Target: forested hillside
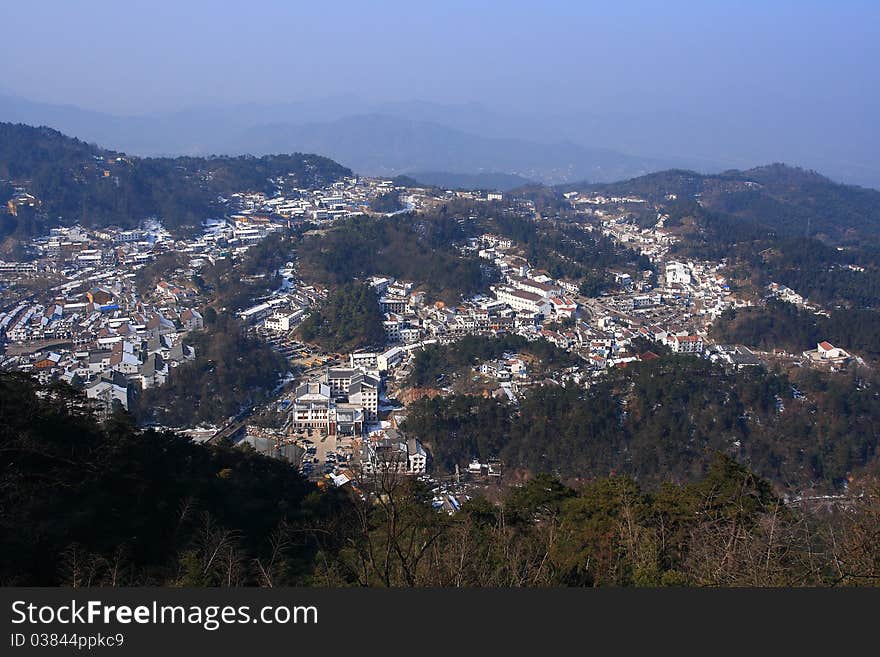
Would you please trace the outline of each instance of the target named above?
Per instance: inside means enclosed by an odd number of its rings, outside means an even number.
[[[776,301],[763,306],[726,311],[713,323],[711,337],[720,343],[741,344],[765,350],[780,348],[796,354],[814,348],[819,341],[827,340],[833,344],[846,345],[851,349],[870,358],[880,358],[880,312],[868,309],[843,309],[834,311],[830,316],[820,315],[798,308],[792,304]]]
[[[629,365],[590,387],[549,385],[531,388],[517,405],[502,400],[460,395],[423,399],[410,406],[404,430],[420,438],[431,450],[437,470],[451,472],[473,459],[501,458],[508,469],[551,473],[562,478],[592,478],[624,473],[649,487],[668,481],[688,482],[703,475],[715,452],[721,452],[749,466],[753,471],[790,491],[843,489],[849,476],[866,468],[876,470],[880,436],[875,419],[880,416],[880,398],[876,376],[868,372],[855,373],[848,379],[805,370],[793,378],[754,367],[734,373],[706,361],[687,357],[664,356],[661,360]]]
[[[214,548],[226,559],[235,551],[256,555],[268,553],[271,533],[281,523],[308,514],[308,496],[314,489],[289,464],[230,447],[205,448],[171,432],[138,431],[124,414],[116,415],[103,427],[98,425],[81,395],[59,383],[46,392],[27,376],[0,372],[0,555],[0,583],[7,585],[126,585],[131,584],[228,585],[219,562],[209,563]],[[292,553],[297,559],[310,557],[314,550],[303,544]],[[243,559],[235,568],[250,568]]]
[[[277,188],[324,186],[352,172],[325,157],[305,154],[198,158],[138,158],[100,148],[66,136],[50,128],[0,123],[0,178],[25,188],[40,200],[41,208],[35,219],[42,228],[59,224],[71,225],[135,227],[146,218],[156,216],[171,230],[197,227],[203,219],[223,213],[220,198],[239,191],[273,192]],[[29,234],[29,228],[7,218],[2,227],[8,235]],[[0,199],[5,204],[8,196]]]
[[[660,172],[616,183],[570,187],[612,195],[636,195],[658,203],[664,202],[669,194],[691,199],[697,196],[705,210],[735,217],[745,224],[756,223],[767,227],[781,237],[823,237],[835,242],[857,244],[859,240],[869,239],[875,244],[880,243],[880,191],[855,186],[838,184],[815,172],[779,164],[773,164],[743,171],[729,171],[719,174],[705,175],[690,171],[674,170]]]
[[[498,337],[478,336],[466,336],[452,343],[428,345],[415,352],[407,384],[416,387],[432,386],[441,378],[464,372],[483,361],[501,358],[506,352],[533,355],[537,361],[532,366],[532,376],[538,375],[541,370],[554,371],[560,368],[577,364],[580,358],[544,339],[530,341],[519,335],[503,335]]]
[[[129,585],[204,586],[723,586],[880,585],[880,557],[875,533],[880,519],[880,490],[871,478],[853,482],[842,513],[783,502],[770,485],[728,457],[714,456],[702,473],[685,482],[648,489],[625,477],[599,477],[573,489],[544,474],[508,491],[497,505],[476,497],[452,517],[431,510],[426,490],[414,479],[380,477],[359,482],[360,488],[380,494],[366,497],[346,489],[319,489],[303,480],[292,465],[239,448],[197,445],[173,433],[135,430],[125,415],[114,415],[103,427],[97,424],[80,395],[60,384],[45,392],[26,375],[0,374],[0,585],[124,586]]]
[[[561,223],[554,225],[544,221],[537,224],[512,213],[495,213],[478,223],[483,230],[505,236],[516,242],[522,248],[524,256],[532,266],[548,271],[555,278],[563,277],[579,281],[590,288],[583,291],[594,296],[607,284],[607,270],[612,268],[629,271],[635,274],[652,268],[649,259],[633,250],[624,247],[600,233],[586,231],[577,226]]]
[[[196,358],[172,369],[168,380],[163,386],[146,389],[135,400],[134,413],[140,423],[157,423],[168,426],[193,426],[200,423],[218,425],[241,411],[265,400],[288,370],[287,361],[263,341],[247,335],[244,327],[236,318],[226,314],[219,314],[205,329],[188,335],[186,341],[195,348]]]
[[[368,283],[351,281],[338,287],[322,305],[313,311],[300,326],[299,332],[304,341],[316,343],[329,351],[340,352],[347,352],[366,347],[380,348],[384,345],[385,335],[376,292]]]
[[[453,303],[479,290],[485,279],[478,257],[463,257],[454,246],[454,242],[462,240],[465,235],[459,223],[449,216],[403,214],[385,218],[353,217],[320,234],[307,236],[300,251],[301,273],[304,279],[326,285],[337,285],[354,279],[375,275],[387,275],[414,282],[431,297]]]

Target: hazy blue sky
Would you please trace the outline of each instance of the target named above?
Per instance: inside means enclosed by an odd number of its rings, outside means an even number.
[[[44,0],[4,4],[0,48],[0,88],[16,95],[122,113],[174,109],[207,102],[285,101],[347,92],[370,99],[478,101],[493,105],[516,104],[532,110],[546,105],[610,110],[623,101],[671,109],[769,106],[825,113],[853,104],[875,113],[879,105],[880,1],[726,1],[586,2],[582,1],[492,2],[446,0],[442,2],[310,2],[254,0],[248,2]]]
[[[780,159],[840,171],[872,169],[879,177],[880,117],[880,0],[713,0],[488,2],[448,0],[442,2],[250,0],[246,2],[138,0],[5,2],[0,21],[0,93],[121,114],[166,112],[195,106],[311,100],[344,94],[369,102],[422,100],[451,104],[475,102],[495,110],[551,117],[567,114],[575,126],[591,112],[612,116],[585,137],[597,144],[648,154],[672,151],[742,165]]]

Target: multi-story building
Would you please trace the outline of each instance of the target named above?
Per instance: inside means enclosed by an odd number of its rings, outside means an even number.
[[[37,271],[37,264],[32,262],[4,262],[0,261],[0,276],[11,276],[36,275]]]
[[[427,466],[427,454],[420,441],[414,438],[407,439],[408,465],[408,472],[412,474],[425,474]]]
[[[408,298],[403,296],[393,296],[389,295],[380,297],[379,302],[378,302],[382,313],[405,313],[407,310],[408,302]]]
[[[369,375],[362,375],[353,380],[347,391],[348,403],[363,409],[364,417],[367,421],[374,421],[378,419],[378,400],[380,384],[380,380]]]
[[[406,474],[409,467],[409,457],[406,443],[401,441],[396,437],[388,437],[375,441],[365,442],[361,449],[359,466],[365,474]]]
[[[692,281],[691,270],[687,264],[675,261],[667,262],[665,276],[667,285],[679,284],[684,285],[690,285]]]
[[[290,426],[295,430],[310,429],[317,430],[329,435],[344,434],[355,435],[361,433],[363,427],[364,415],[363,410],[351,403],[339,403],[331,396],[329,387],[326,383],[312,382],[304,384],[297,388],[289,422]]]
[[[366,370],[373,370],[378,369],[378,358],[379,354],[375,352],[355,352],[350,354],[350,368],[362,368]]]
[[[696,335],[674,335],[667,340],[674,353],[702,353],[704,348],[703,338]]]
[[[289,423],[296,429],[317,429],[329,434],[344,433],[359,433],[364,422],[378,420],[378,403],[381,381],[378,374],[366,371],[360,368],[329,368],[319,380],[302,384],[296,390]]]
[[[283,309],[274,311],[265,321],[264,325],[266,329],[276,332],[287,333],[305,313],[305,309]]]
[[[400,347],[392,347],[392,348],[376,356],[376,365],[375,369],[379,371],[386,371],[391,369],[400,363],[406,355],[406,351]]]
[[[204,321],[202,316],[196,309],[186,309],[180,316],[181,323],[186,331],[200,330],[204,328]]]
[[[401,342],[401,330],[406,324],[398,318],[392,316],[383,322],[383,327],[385,334],[385,338],[387,342],[392,343]]]
[[[547,298],[538,294],[521,290],[505,288],[499,288],[496,292],[496,297],[501,301],[518,311],[525,311],[546,316],[550,315],[550,304]]]
[[[359,368],[343,368],[329,368],[325,373],[322,380],[329,385],[332,394],[337,396],[346,394],[354,379],[364,371]]]
[[[316,429],[323,430],[330,434],[335,434],[331,416],[331,407],[333,403],[331,396],[330,386],[324,383],[312,382],[303,384],[296,389],[295,397],[291,412],[291,424],[298,429]]]
[[[420,441],[414,438],[407,439],[395,429],[386,429],[380,433],[372,435],[360,445],[358,464],[362,472],[369,474],[398,474],[415,475],[424,474],[427,469],[427,453]]]
[[[512,285],[517,289],[544,297],[549,297],[557,294],[561,291],[558,285],[525,278],[512,277]]]

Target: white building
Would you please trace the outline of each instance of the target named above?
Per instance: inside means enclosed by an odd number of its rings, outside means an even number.
[[[332,403],[330,386],[325,383],[308,383],[298,386],[292,410],[292,425],[296,428],[321,429],[333,434],[331,422],[331,415],[330,411]]]
[[[547,298],[559,294],[561,290],[559,286],[548,281],[540,281],[532,279],[513,279],[513,286],[518,289],[523,291],[528,292]]]
[[[691,270],[687,264],[675,261],[670,261],[666,266],[665,276],[667,285],[681,284],[682,285],[690,285],[692,281]]]
[[[404,325],[403,322],[398,319],[389,319],[384,321],[383,322],[383,327],[385,334],[386,341],[392,343],[401,342],[401,334],[400,332]]]
[[[817,349],[804,352],[804,356],[814,361],[822,361],[841,362],[850,358],[850,354],[841,348],[835,347],[826,340],[817,344]]]
[[[265,328],[274,332],[278,332],[285,333],[291,330],[302,317],[305,313],[304,309],[284,309],[273,312],[271,316],[266,319],[264,324]]]
[[[109,411],[112,407],[113,402],[118,402],[126,411],[128,408],[128,392],[127,388],[104,380],[100,380],[85,388],[87,398],[99,401],[105,406],[105,410]]]
[[[359,368],[329,368],[321,381],[329,387],[330,394],[333,399],[346,398],[349,405],[362,408],[365,420],[374,420],[378,418],[378,400],[381,380],[377,373],[365,371]]]
[[[550,309],[550,304],[547,298],[540,295],[522,290],[513,290],[506,288],[501,288],[496,291],[496,297],[501,301],[518,311],[527,311],[533,313],[538,313],[549,317]]]
[[[376,368],[380,371],[387,371],[393,368],[400,363],[404,359],[406,352],[402,347],[394,347],[386,351],[376,357]]]
[[[695,335],[688,335],[684,336],[674,335],[667,340],[669,345],[674,353],[702,353],[704,349],[704,343],[702,337]]]
[[[375,352],[356,352],[350,354],[350,368],[362,368],[366,370],[382,369],[378,367],[378,354]]]
[[[552,297],[550,301],[553,313],[560,317],[570,318],[574,317],[577,311],[577,303],[570,299],[563,297]]]
[[[407,442],[408,462],[408,472],[411,474],[425,474],[427,465],[427,455],[420,441],[414,438],[410,438]]]

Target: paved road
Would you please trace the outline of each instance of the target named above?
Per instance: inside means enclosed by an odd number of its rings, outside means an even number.
[[[31,341],[24,343],[9,343],[6,347],[6,355],[10,356],[14,356],[31,353],[37,351],[42,351],[50,348],[64,345],[73,346],[73,339],[47,339],[49,340]]]

